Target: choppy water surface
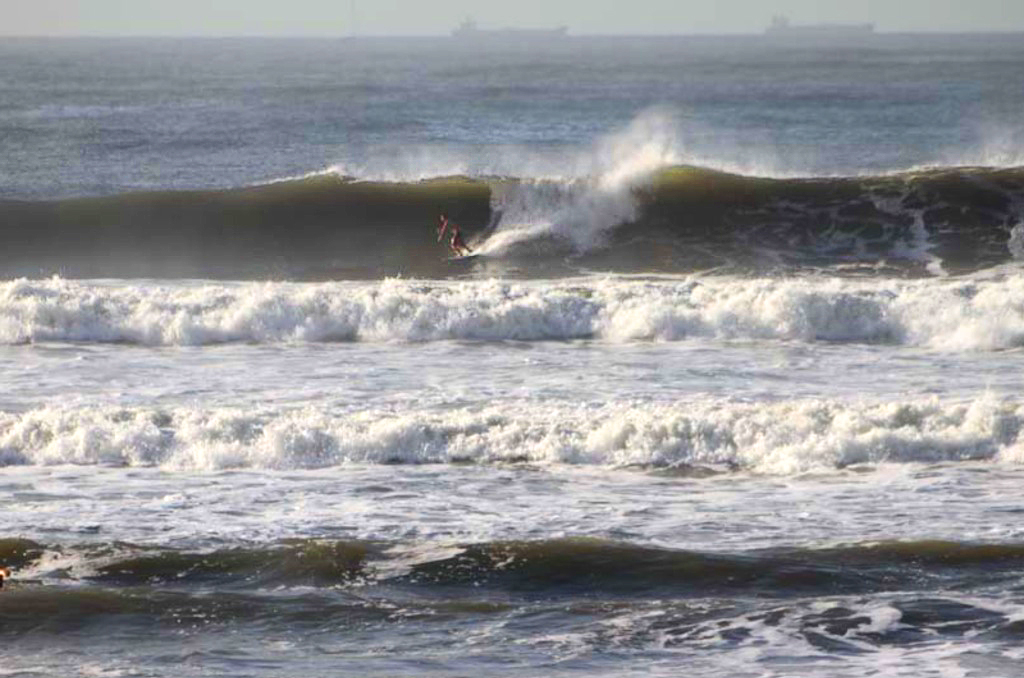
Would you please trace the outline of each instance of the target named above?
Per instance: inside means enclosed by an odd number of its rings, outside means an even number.
[[[442,41],[6,41],[0,73],[8,98],[0,106],[0,493],[0,561],[15,572],[0,598],[0,676],[205,676],[382,675],[1017,676],[1024,653],[1024,521],[1017,497],[1024,472],[1024,295],[1020,111],[1020,43],[1006,38],[878,36],[867,44],[830,51],[764,40],[576,40],[529,51],[502,45],[479,56]],[[433,229],[439,209],[453,213],[480,256],[452,263]],[[146,54],[126,69],[125,50]]]

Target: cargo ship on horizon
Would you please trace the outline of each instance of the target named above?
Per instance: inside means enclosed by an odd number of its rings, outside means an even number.
[[[530,40],[563,38],[567,36],[568,26],[562,26],[546,29],[512,28],[488,29],[481,29],[473,18],[468,18],[451,32],[453,37],[467,39],[491,39],[495,38],[502,39],[525,39]]]
[[[866,36],[874,33],[875,27],[873,23],[848,24],[838,23],[833,23],[798,25],[793,25],[786,16],[776,15],[764,32],[769,35],[784,36],[831,37],[841,37]]]

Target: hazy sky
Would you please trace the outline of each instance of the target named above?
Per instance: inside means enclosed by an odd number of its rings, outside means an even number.
[[[358,33],[368,35],[445,34],[465,17],[472,15],[482,27],[567,25],[575,34],[727,33],[760,32],[775,13],[787,14],[794,23],[827,22],[876,22],[879,31],[1024,31],[1024,0],[616,0],[355,0],[353,14],[351,0],[0,0],[0,35],[345,35],[351,33],[354,13]]]

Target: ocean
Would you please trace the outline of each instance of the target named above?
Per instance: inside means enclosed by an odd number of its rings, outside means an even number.
[[[438,39],[0,39],[0,562],[14,571],[0,595],[0,676],[398,676],[1019,677],[1024,653],[1024,141],[1024,44],[1019,35],[876,35],[832,44],[768,36],[561,39],[487,44]],[[475,256],[453,260],[436,231],[442,211],[458,223]]]

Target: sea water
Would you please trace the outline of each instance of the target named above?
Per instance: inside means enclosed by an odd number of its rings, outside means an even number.
[[[838,49],[752,38],[570,39],[538,49],[501,45],[477,53],[441,40],[9,40],[0,45],[0,220],[7,243],[0,286],[0,563],[14,567],[13,583],[0,596],[0,673],[7,676],[392,675],[1017,676],[1022,658],[1024,523],[1022,519],[1024,275],[1020,265],[1022,49],[1016,38],[880,36]],[[436,210],[454,207],[480,257],[468,265],[449,264],[435,234]],[[386,240],[393,256],[374,260],[374,239]]]

